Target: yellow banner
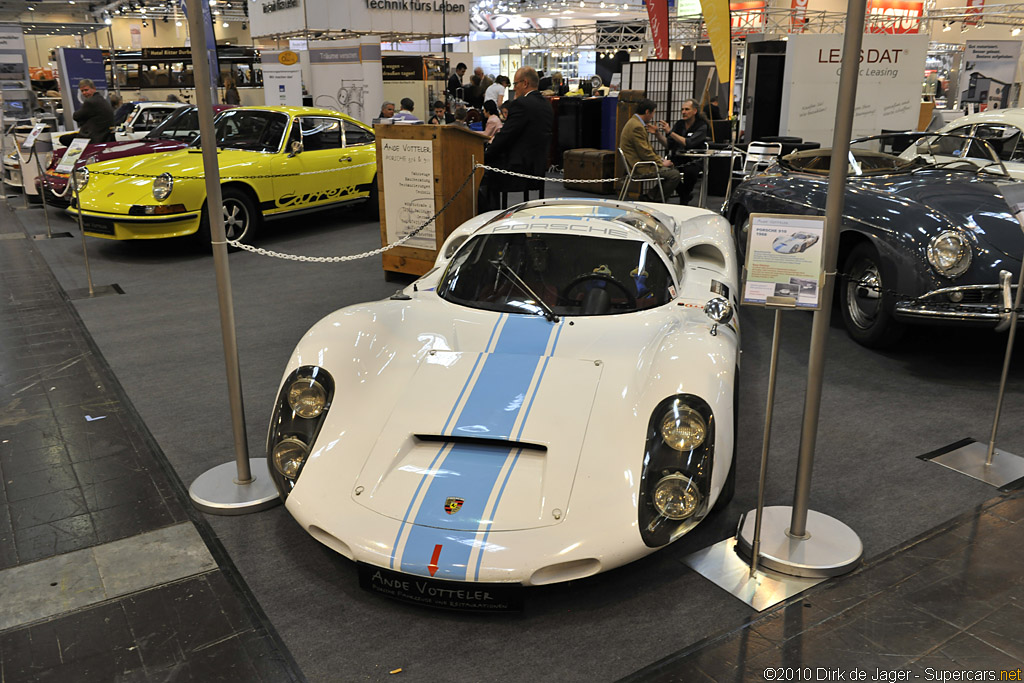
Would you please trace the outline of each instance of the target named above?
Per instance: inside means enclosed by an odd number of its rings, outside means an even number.
[[[731,73],[730,65],[731,35],[731,30],[729,10],[729,0],[700,0],[702,10],[706,27],[716,64],[718,74],[727,78]]]

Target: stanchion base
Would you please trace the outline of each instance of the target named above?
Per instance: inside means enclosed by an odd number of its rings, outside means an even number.
[[[844,574],[854,569],[860,562],[863,552],[863,545],[854,531],[840,521],[812,510],[807,511],[806,530],[809,538],[796,540],[787,534],[792,515],[792,508],[788,506],[773,506],[764,508],[760,543],[759,566],[787,575],[812,578],[824,578]],[[738,535],[738,549],[747,557],[751,556],[755,525],[756,511],[751,511],[746,517]]]
[[[124,294],[124,292],[117,283],[112,285],[103,285],[94,287],[91,294],[89,288],[83,288],[68,290],[66,293],[69,299],[74,300],[86,299],[118,294]]]
[[[188,492],[193,503],[201,511],[213,514],[226,515],[236,515],[257,512],[275,506],[280,502],[280,498],[267,470],[268,465],[265,458],[250,458],[249,462],[252,480],[249,484],[239,484],[235,483],[238,474],[237,465],[234,461],[217,466],[200,475],[192,484]]]
[[[730,538],[688,556],[683,561],[693,570],[756,610],[762,611],[786,600],[822,582],[825,578],[808,578],[785,575],[761,568],[751,577],[749,563],[740,556],[736,549],[737,542],[735,538]]]
[[[980,442],[973,441],[945,453],[929,458],[931,461],[996,487],[1001,487],[1024,478],[1024,458],[997,448],[993,452],[992,464],[986,465],[988,445]]]
[[[25,239],[25,233],[4,233],[0,235],[0,240],[12,240]]]
[[[32,235],[32,239],[37,240],[42,240],[64,238],[70,238],[74,236],[70,233],[66,232],[54,232],[48,235],[44,234],[36,234]]]

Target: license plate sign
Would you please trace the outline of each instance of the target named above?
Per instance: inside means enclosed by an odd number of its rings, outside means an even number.
[[[405,574],[359,562],[358,567],[360,585],[363,589],[406,602],[451,610],[484,612],[521,611],[523,586],[516,583],[475,583],[440,580]]]

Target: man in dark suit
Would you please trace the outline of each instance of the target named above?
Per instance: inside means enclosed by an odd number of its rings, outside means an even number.
[[[113,126],[114,115],[113,110],[107,98],[98,92],[93,81],[87,78],[79,80],[79,88],[81,96],[82,106],[73,115],[73,119],[80,125],[77,134],[65,134],[60,137],[61,144],[68,145],[74,137],[88,137],[92,143],[99,143],[114,139],[111,130]]]
[[[454,72],[450,75],[447,86],[447,92],[451,99],[464,99],[464,88],[462,79],[467,69],[466,63],[459,62],[456,67]]]
[[[508,117],[503,126],[485,152],[485,163],[489,166],[535,176],[544,176],[547,170],[549,149],[552,135],[554,115],[551,103],[538,92],[539,77],[533,67],[522,67],[516,73],[512,84],[515,97],[510,103]],[[494,210],[498,191],[520,191],[539,188],[544,182],[488,172],[481,185],[480,211]]]

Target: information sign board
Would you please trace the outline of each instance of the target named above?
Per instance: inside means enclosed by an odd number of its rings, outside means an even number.
[[[387,139],[381,143],[383,181],[385,202],[387,242],[391,244],[407,235],[432,217],[435,213],[434,184],[434,140],[413,140]],[[436,226],[432,223],[404,245],[411,247],[419,247],[432,250],[436,248]]]
[[[55,170],[61,173],[71,173],[77,160],[80,158],[85,149],[90,143],[90,138],[81,137],[79,138],[74,138],[71,143],[67,148],[60,162]]]
[[[778,307],[786,307],[817,310],[821,307],[820,294],[823,283],[825,218],[820,216],[772,214],[752,214],[749,218],[742,303]]]

